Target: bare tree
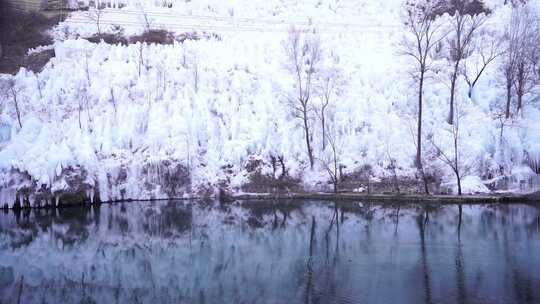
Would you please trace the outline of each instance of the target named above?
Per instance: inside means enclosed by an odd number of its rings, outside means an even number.
[[[465,13],[466,5],[468,2],[464,0],[453,0],[454,15],[451,20],[452,34],[449,39],[450,55],[450,60],[453,64],[453,69],[450,80],[450,107],[447,121],[450,125],[454,123],[454,108],[456,85],[457,79],[459,75],[461,64],[464,59],[469,56],[473,43],[475,33],[484,23],[486,19],[486,15],[469,15]]]
[[[272,167],[273,173],[272,175],[274,179],[283,179],[288,173],[287,168],[286,170],[285,160],[284,156],[281,154],[276,155],[272,154],[269,155],[271,165]],[[277,175],[278,166],[282,167],[281,168],[281,173],[278,178]]]
[[[336,194],[339,190],[339,184],[341,179],[340,168],[341,168],[340,159],[342,143],[342,138],[341,133],[337,130],[336,125],[332,118],[327,125],[327,136],[328,148],[324,151],[322,151],[322,156],[320,159],[321,163],[328,175],[333,186],[333,190]]]
[[[101,24],[104,13],[104,10],[105,6],[98,2],[97,1],[95,5],[92,9],[91,7],[86,14],[88,19],[89,19],[93,22],[94,22],[97,28],[98,35],[101,36],[102,33],[101,28]]]
[[[140,0],[137,2],[137,6],[142,16],[142,21],[144,22],[145,30],[145,31],[149,31],[151,28],[151,22],[147,12],[145,9],[145,8],[141,1]]]
[[[434,3],[428,0],[409,0],[406,5],[406,15],[405,23],[406,29],[413,38],[404,40],[402,47],[405,55],[407,55],[414,59],[414,67],[413,76],[418,84],[418,106],[417,121],[416,166],[422,177],[426,194],[429,194],[428,183],[424,171],[422,161],[422,129],[423,95],[424,85],[426,74],[430,70],[431,56],[431,51],[444,37],[440,32],[440,27],[434,18],[435,7]]]
[[[113,86],[111,86],[109,87],[110,91],[110,100],[113,106],[113,107],[115,118],[116,120],[117,110],[117,104],[114,92],[114,90]]]
[[[146,43],[142,41],[140,43],[139,41],[137,46],[138,66],[138,75],[140,78],[141,74],[142,68],[148,69],[147,62],[145,54]]]
[[[321,106],[319,118],[321,123],[321,128],[323,140],[323,147],[320,153],[321,157],[319,159],[321,164],[327,173],[333,186],[334,193],[337,193],[339,189],[339,185],[341,178],[341,172],[342,166],[340,163],[340,157],[342,152],[343,140],[342,132],[337,127],[335,113],[335,108],[336,106],[334,98],[335,91],[340,87],[339,74],[336,70],[332,70],[332,71],[325,73],[322,79],[322,87]]]
[[[515,54],[512,50],[512,48],[508,47],[505,53],[504,63],[501,68],[504,76],[505,82],[506,97],[505,108],[505,118],[509,120],[511,113],[512,89],[514,81],[515,75],[515,67],[516,61]]]
[[[343,83],[342,75],[340,70],[335,66],[333,66],[326,69],[322,70],[318,82],[318,87],[320,103],[317,108],[317,113],[320,120],[322,136],[322,150],[326,150],[327,140],[327,132],[326,128],[327,112],[334,98],[339,97]],[[332,56],[332,61],[333,65],[338,65],[339,59],[337,56]]]
[[[469,63],[465,62],[463,66],[463,74],[468,85],[469,85],[468,95],[471,99],[475,86],[489,65],[494,62],[497,58],[503,54],[500,49],[500,39],[492,39],[484,38],[479,40],[476,44],[475,48],[479,56],[479,60],[476,61],[473,68]]]
[[[18,123],[20,128],[22,128],[22,124],[20,107],[19,102],[19,94],[21,90],[21,88],[17,86],[15,80],[11,78],[9,78],[1,82],[0,87],[6,98],[12,100],[17,118]]]
[[[387,168],[391,171],[392,175],[392,181],[394,188],[395,192],[399,194],[400,190],[399,181],[397,173],[397,159],[393,158],[390,151],[389,146],[387,146],[387,148],[386,152],[389,163]]]
[[[78,103],[78,119],[79,127],[82,131],[82,115],[85,109],[86,110],[88,131],[92,132],[93,119],[90,112],[90,94],[89,92],[92,84],[91,80],[90,71],[90,66],[89,64],[90,60],[90,56],[89,52],[84,52],[84,63],[85,79],[79,83],[79,88],[77,91],[78,95],[76,99],[77,99]]]
[[[521,28],[520,38],[518,41],[518,46],[517,50],[518,54],[515,67],[515,75],[514,84],[517,100],[517,113],[520,113],[523,107],[523,96],[530,91],[535,84],[536,77],[535,68],[535,63],[538,57],[537,48],[538,40],[540,36],[538,32],[540,28],[537,18],[525,7],[513,10],[518,15],[514,18],[518,18],[522,20],[521,24],[516,27]]]
[[[195,56],[193,64],[193,86],[196,93],[198,93],[199,89],[199,81],[200,79],[199,66]]]
[[[431,138],[431,142],[435,149],[437,153],[437,157],[444,163],[449,166],[455,175],[458,191],[458,195],[462,195],[462,187],[461,182],[463,175],[463,166],[461,162],[460,153],[460,119],[463,114],[459,112],[458,105],[456,102],[456,114],[454,118],[454,123],[450,127],[450,132],[452,139],[452,147],[451,152],[446,151],[438,145],[435,142],[433,138]]]
[[[322,139],[322,150],[324,151],[326,148],[327,139],[326,130],[326,112],[331,100],[333,81],[331,77],[328,76],[323,78],[322,92],[321,97],[321,102],[319,112],[320,119],[321,123]]]
[[[507,44],[502,68],[506,83],[506,96],[505,115],[507,119],[511,117],[512,91],[514,88],[516,99],[516,110],[518,114],[521,111],[524,103],[523,98],[534,86],[537,75],[535,67],[540,56],[539,50],[537,45],[539,37],[540,25],[537,16],[536,17],[527,5],[517,5],[513,8],[511,18],[505,32],[505,38]]]
[[[294,76],[295,82],[296,96],[288,101],[292,108],[293,115],[301,120],[304,132],[307,151],[311,168],[313,168],[314,160],[310,122],[310,112],[312,109],[312,96],[314,88],[314,82],[320,60],[320,56],[321,50],[319,37],[314,33],[305,33],[301,30],[293,27],[289,30],[288,39],[284,42],[284,46],[287,58],[287,64],[290,71]]]
[[[328,3],[328,8],[335,13],[340,9],[342,4],[342,0],[329,0]]]

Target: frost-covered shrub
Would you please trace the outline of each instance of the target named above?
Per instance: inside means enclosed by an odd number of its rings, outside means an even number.
[[[129,43],[128,39],[123,36],[123,35],[115,33],[104,33],[100,34],[96,34],[86,39],[89,41],[93,43],[99,43],[102,41],[108,44],[115,44],[126,45]]]
[[[287,171],[277,177],[274,173],[274,170],[272,166],[261,158],[256,156],[252,156],[247,160],[244,168],[248,177],[246,182],[241,187],[244,192],[255,193],[265,193],[288,192],[294,192],[301,191],[301,181],[290,176]]]
[[[164,30],[151,29],[145,31],[141,34],[130,37],[130,42],[135,43],[140,42],[138,43],[157,44],[173,44],[175,41],[175,36],[172,32]]]

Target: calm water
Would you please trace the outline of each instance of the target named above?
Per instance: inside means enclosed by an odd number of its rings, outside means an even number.
[[[521,205],[490,205],[460,206],[386,205],[356,203],[340,204],[329,202],[247,202],[223,205],[205,202],[185,202],[135,203],[55,210],[41,210],[0,214],[0,303],[540,303],[540,207]]]

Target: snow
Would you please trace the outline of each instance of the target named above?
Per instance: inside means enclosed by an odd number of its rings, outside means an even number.
[[[47,45],[43,46],[39,46],[35,48],[32,48],[27,51],[27,55],[30,55],[38,53],[45,51],[52,50],[54,50],[54,45]]]
[[[462,194],[478,194],[489,193],[490,191],[481,179],[477,176],[466,176],[461,180]],[[457,186],[457,182],[453,181],[446,184],[451,188],[453,193],[456,194],[458,193]]]
[[[414,176],[416,89],[410,74],[410,59],[400,54],[399,47],[404,35],[400,19],[402,1],[314,1],[246,1],[221,1],[215,0],[174,2],[170,9],[146,0],[141,8],[138,1],[118,1],[103,11],[103,31],[114,31],[112,25],[121,25],[126,35],[139,34],[146,28],[141,18],[147,13],[152,27],[171,30],[178,34],[194,31],[216,33],[219,37],[166,45],[133,44],[128,46],[91,43],[81,38],[95,34],[97,29],[88,12],[76,11],[54,29],[55,43],[29,52],[54,48],[56,55],[40,74],[22,69],[16,76],[0,75],[2,79],[12,78],[15,82],[21,109],[23,127],[19,129],[12,101],[2,104],[0,124],[11,127],[11,137],[3,136],[0,160],[2,193],[20,189],[24,185],[7,186],[13,177],[7,172],[14,168],[55,191],[67,187],[61,173],[67,168],[79,166],[88,172],[83,184],[98,191],[103,200],[165,198],[169,196],[163,189],[163,172],[172,167],[161,165],[165,160],[188,167],[194,192],[226,183],[237,192],[246,181],[245,162],[254,155],[267,160],[270,154],[283,155],[290,173],[303,179],[306,189],[322,190],[317,185],[327,184],[328,176],[321,166],[309,171],[301,122],[292,115],[288,103],[295,91],[293,76],[287,71],[283,43],[290,25],[317,30],[321,37],[325,70],[337,69],[343,81],[331,112],[339,138],[340,161],[348,174],[370,164],[375,179],[387,175],[390,159],[395,159],[399,176]],[[458,97],[461,114],[460,155],[467,172],[462,185],[469,193],[486,192],[482,179],[514,175],[513,170],[522,167],[526,155],[540,155],[540,126],[538,110],[529,105],[515,125],[506,126],[504,140],[499,140],[500,124],[495,115],[504,97],[498,65],[491,65],[477,85],[471,100],[467,95],[468,88],[463,77],[458,80]],[[426,83],[425,135],[450,154],[452,145],[451,128],[445,123],[450,88],[444,82],[451,66],[443,57],[435,62],[437,73],[431,72]],[[485,35],[493,35],[501,31],[510,9],[497,0],[487,2],[494,11]],[[430,160],[442,175],[445,185],[455,181],[452,171],[436,158]],[[313,118],[315,155],[322,155],[319,123]],[[426,155],[434,152],[426,139]],[[229,166],[233,173],[224,173],[224,166]],[[181,196],[194,194],[186,190]],[[119,3],[127,5],[117,9]]]

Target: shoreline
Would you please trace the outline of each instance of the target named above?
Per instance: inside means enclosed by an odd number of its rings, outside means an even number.
[[[342,193],[299,193],[277,194],[265,194],[249,193],[230,196],[231,200],[263,200],[274,199],[278,200],[283,199],[303,199],[326,200],[339,200],[344,201],[359,200],[371,202],[421,203],[456,204],[466,204],[509,203],[527,203],[536,202],[540,203],[540,197],[534,197],[529,194],[511,194],[471,195],[433,195],[411,194],[370,194],[347,192]]]
[[[540,196],[538,193],[534,194],[512,194],[470,195],[434,195],[412,194],[370,194],[349,192],[337,193],[326,193],[322,192],[310,193],[299,193],[246,193],[230,195],[225,195],[221,197],[193,197],[150,199],[133,199],[109,201],[85,202],[66,204],[55,206],[48,205],[44,206],[18,207],[0,208],[4,210],[19,210],[65,208],[106,204],[141,202],[174,201],[203,200],[212,200],[224,203],[231,203],[237,201],[254,201],[277,200],[311,200],[348,202],[355,201],[360,201],[378,203],[401,203],[406,204],[415,203],[420,204],[424,203],[445,205],[449,204],[510,204],[529,203],[540,204]]]

